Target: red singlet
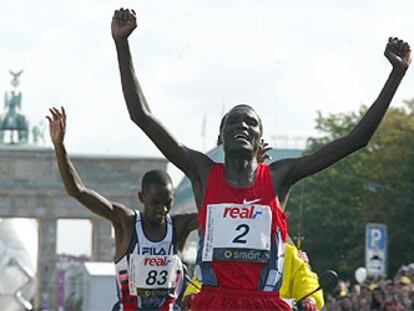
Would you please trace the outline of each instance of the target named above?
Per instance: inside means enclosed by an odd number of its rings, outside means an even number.
[[[203,285],[201,293],[195,300],[195,309],[214,309],[214,305],[208,306],[208,297],[202,292],[207,290],[211,292],[211,287],[226,290],[226,295],[230,296],[228,291],[240,292],[240,299],[246,299],[246,307],[250,296],[254,297],[256,292],[258,297],[275,302],[278,310],[291,310],[279,297],[278,292],[282,283],[284,243],[286,239],[287,231],[285,216],[278,206],[278,202],[272,189],[272,182],[268,166],[264,164],[258,164],[254,183],[251,187],[243,188],[235,188],[228,185],[224,177],[224,164],[214,164],[210,170],[204,199],[199,214],[199,245],[196,270],[197,275]],[[212,299],[211,303],[216,303],[216,308],[224,308],[226,298],[223,291],[222,303],[217,299]],[[266,245],[267,251],[259,250]],[[265,215],[267,220],[262,220]],[[215,297],[219,293],[215,291]],[[203,297],[207,298],[200,302]],[[245,293],[250,291],[251,295]]]

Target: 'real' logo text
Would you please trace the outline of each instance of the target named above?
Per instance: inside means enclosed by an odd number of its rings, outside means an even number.
[[[258,216],[263,214],[263,212],[258,210],[255,210],[255,206],[252,206],[248,207],[227,207],[224,209],[223,218],[225,218],[229,217],[235,219],[237,218],[242,219],[254,219]]]
[[[166,266],[172,261],[166,258],[168,257],[146,257],[144,261],[144,266],[148,266],[157,267]]]

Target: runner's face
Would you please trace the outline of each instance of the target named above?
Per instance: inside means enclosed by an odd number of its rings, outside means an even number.
[[[144,213],[147,219],[155,223],[160,224],[164,223],[166,215],[170,210],[173,202],[174,196],[172,185],[168,184],[169,185],[150,185],[144,189],[139,193],[139,197],[144,206]]]
[[[261,123],[260,119],[254,110],[248,107],[235,107],[229,112],[224,122],[221,134],[224,149],[225,153],[237,152],[239,155],[244,151],[250,154],[255,155],[257,152],[262,134]]]

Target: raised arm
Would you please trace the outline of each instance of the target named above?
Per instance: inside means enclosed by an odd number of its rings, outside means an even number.
[[[64,139],[66,127],[66,116],[64,108],[62,106],[61,111],[55,108],[51,108],[50,111],[51,116],[47,116],[49,123],[50,136],[55,150],[59,171],[67,193],[78,201],[92,212],[110,221],[115,225],[117,225],[126,217],[133,214],[129,209],[118,204],[114,205],[107,199],[93,190],[87,188],[76,171],[66,151],[64,144]]]
[[[139,83],[136,77],[129,46],[128,39],[129,36],[137,26],[136,15],[133,10],[122,9],[115,11],[111,26],[112,34],[116,47],[121,78],[122,89],[131,120],[142,129],[169,161],[170,161],[185,173],[189,177],[193,176],[196,171],[194,157],[208,157],[186,147],[178,142],[161,123],[161,122],[154,117],[150,110]]]
[[[368,143],[378,127],[403,77],[411,62],[411,53],[410,46],[405,42],[396,38],[390,38],[387,45],[384,53],[386,57],[392,65],[392,70],[385,84],[378,97],[361,120],[353,130],[346,136],[336,140],[324,146],[312,154],[301,158],[286,161],[286,165],[290,166],[287,172],[285,185],[292,185],[299,180],[305,177],[316,173],[324,169],[361,148],[365,147]]]

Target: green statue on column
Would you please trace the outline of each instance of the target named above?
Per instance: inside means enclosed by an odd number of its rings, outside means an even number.
[[[12,144],[17,143],[21,144],[28,143],[29,127],[28,121],[24,115],[18,112],[21,108],[21,104],[22,96],[21,92],[17,92],[16,90],[19,84],[19,77],[24,71],[15,72],[9,71],[13,78],[10,84],[13,86],[13,90],[9,93],[5,92],[5,100],[4,104],[5,112],[4,114],[0,115],[0,142],[6,142],[7,135],[9,135],[9,143]]]

